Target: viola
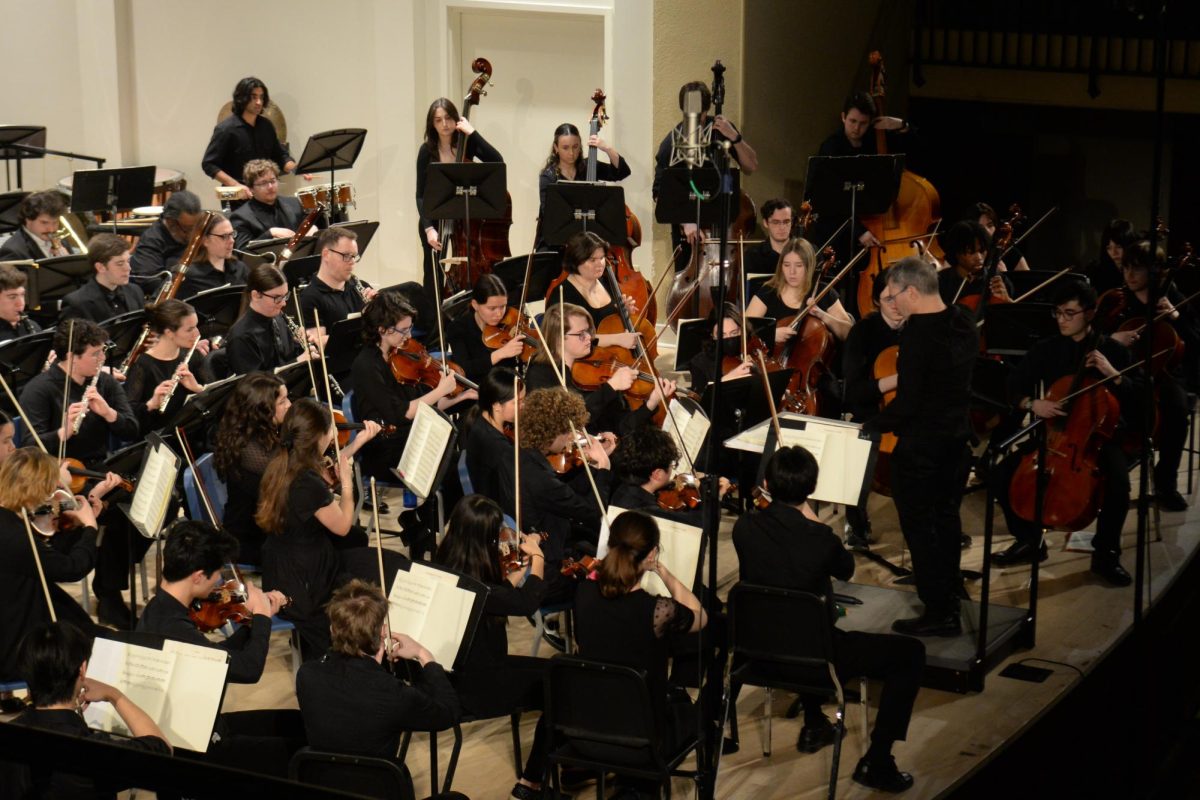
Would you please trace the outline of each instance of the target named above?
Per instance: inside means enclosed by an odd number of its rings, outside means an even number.
[[[227,622],[244,623],[251,621],[252,616],[246,605],[247,598],[243,593],[239,581],[230,579],[212,593],[208,598],[194,601],[188,611],[189,618],[200,631],[207,633],[223,627]]]
[[[504,346],[518,336],[524,337],[524,347],[519,360],[526,364],[536,353],[538,348],[536,342],[540,341],[537,331],[532,325],[527,316],[514,307],[509,306],[498,325],[485,325],[482,332],[482,340],[485,346],[491,349],[498,349]]]
[[[699,506],[701,502],[700,488],[694,476],[689,474],[680,474],[675,476],[670,484],[656,491],[656,498],[659,508],[670,511],[681,511],[685,509],[693,509]]]
[[[414,339],[410,339],[400,348],[392,351],[388,358],[393,377],[401,384],[419,384],[434,388],[439,384],[443,375],[442,362],[431,355],[422,344]],[[467,379],[464,370],[452,361],[446,360],[445,366],[457,380],[458,386],[449,396],[455,397],[467,388],[478,389],[478,385]]]
[[[561,566],[560,572],[563,576],[577,578],[584,578],[594,571],[598,570],[601,560],[588,555],[583,555],[577,560],[569,557],[564,559]]]

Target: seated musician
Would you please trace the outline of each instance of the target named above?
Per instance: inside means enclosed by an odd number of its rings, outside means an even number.
[[[94,626],[87,612],[58,584],[84,579],[93,569],[97,556],[97,522],[91,505],[80,498],[77,511],[64,511],[65,517],[77,523],[77,529],[47,537],[34,530],[34,546],[31,542],[22,517],[22,511],[32,517],[36,509],[45,505],[60,484],[60,469],[55,459],[35,448],[20,448],[0,463],[0,579],[0,595],[5,600],[7,621],[0,629],[0,681],[9,682],[21,677],[16,655],[23,634],[38,625],[50,623],[51,618],[32,549],[35,545],[57,620],[90,632]]]
[[[127,398],[137,414],[143,431],[147,433],[160,428],[167,415],[181,407],[187,395],[204,390],[194,372],[202,367],[204,355],[198,346],[188,362],[183,361],[194,344],[199,345],[200,334],[197,314],[189,304],[177,299],[167,299],[156,305],[147,306],[147,323],[155,339],[154,344],[131,365],[124,387]]]
[[[197,195],[187,190],[172,192],[164,203],[162,213],[139,237],[131,259],[132,271],[147,291],[153,291],[159,282],[157,274],[169,269],[178,262],[202,213],[201,203]]]
[[[72,324],[59,324],[52,347],[59,357],[56,363],[30,381],[22,391],[20,400],[31,424],[48,450],[55,451],[61,441],[65,441],[65,456],[80,460],[87,469],[101,469],[108,453],[110,439],[131,441],[139,435],[139,424],[123,389],[114,377],[103,370],[107,333],[97,324],[77,318]],[[98,600],[98,617],[102,623],[127,628],[133,623],[130,612],[120,594],[127,585],[129,563],[140,561],[151,541],[139,535],[131,535],[130,522],[116,507],[111,505],[99,518],[106,529],[92,585]],[[67,413],[62,408],[64,384],[69,388]],[[69,356],[68,340],[73,329]]]
[[[687,366],[691,379],[692,390],[696,392],[703,392],[714,379],[715,373],[715,360],[718,350],[722,356],[741,356],[742,315],[732,303],[726,303],[723,309],[719,340],[716,322],[717,310],[710,313],[713,325],[710,339],[704,341],[701,351],[690,359]],[[756,362],[751,354],[735,367],[722,375],[721,381],[730,381],[749,376]]]
[[[228,285],[240,285],[246,282],[248,268],[246,264],[233,256],[235,234],[231,222],[222,214],[213,212],[202,238],[198,259],[189,265],[176,295],[178,299],[185,300],[203,291]]]
[[[433,653],[402,631],[391,630],[387,622],[388,602],[377,585],[354,579],[336,591],[328,605],[331,647],[319,660],[306,662],[299,670],[295,687],[309,743],[316,750],[396,760],[402,734],[406,730],[443,730],[452,726],[461,716],[459,701],[443,667],[435,661]],[[411,686],[392,674],[382,665],[385,658],[390,662],[410,662]],[[409,787],[406,796],[414,796],[408,769],[399,763]]]
[[[1093,287],[1100,296],[1109,290],[1123,287],[1122,261],[1124,244],[1136,234],[1131,221],[1117,218],[1111,220],[1105,225],[1101,235],[1100,250],[1097,259],[1089,263],[1084,271]]]
[[[872,287],[872,299],[878,309],[855,324],[846,340],[843,354],[844,396],[845,410],[849,411],[854,422],[863,423],[878,414],[885,394],[895,391],[899,377],[894,374],[876,378],[874,367],[877,358],[888,347],[897,346],[903,321],[894,303],[880,303],[880,297],[886,285],[887,273],[885,269],[877,274]],[[847,522],[846,543],[851,548],[867,548],[871,541],[871,526],[865,499],[860,506],[845,506]]]
[[[315,327],[314,308],[320,319],[320,323],[326,332],[335,324],[355,313],[361,313],[366,303],[376,295],[376,290],[366,286],[354,274],[354,265],[360,261],[357,233],[353,229],[339,227],[325,229],[317,236],[316,249],[320,257],[320,264],[317,272],[309,283],[300,293],[300,301],[307,328]]]
[[[778,320],[795,315],[809,306],[816,306],[809,313],[824,323],[839,340],[845,341],[854,321],[842,305],[836,289],[830,289],[818,303],[812,300],[822,287],[813,285],[816,256],[812,245],[805,239],[797,237],[788,241],[783,247],[770,279],[763,284],[746,306],[746,317],[772,317]],[[776,328],[776,342],[786,342],[799,332],[789,328]]]
[[[971,206],[964,219],[968,221],[975,221],[984,227],[989,236],[994,237],[997,228],[1001,221],[999,216],[991,205],[983,202],[979,202]],[[1003,256],[998,266],[999,271],[1027,271],[1031,268],[1021,250],[1013,245]]]
[[[846,581],[854,574],[854,559],[830,528],[819,521],[807,501],[818,479],[818,465],[811,453],[800,447],[784,447],[774,453],[766,466],[765,485],[773,500],[765,510],[742,516],[734,525],[733,538],[738,558],[740,579],[746,583],[808,592],[830,598],[832,591],[831,577]],[[901,792],[913,785],[912,776],[897,769],[891,750],[894,741],[905,740],[925,661],[924,646],[918,639],[898,635],[842,631],[833,625],[835,668],[841,680],[862,676],[883,680],[877,720],[871,735],[871,747],[856,766],[853,779],[864,786],[889,792]],[[837,730],[822,713],[820,702],[802,696],[805,719],[796,747],[802,752],[813,753],[834,742]]]
[[[0,410],[0,462],[2,462],[15,452],[16,447],[14,442],[15,434],[15,426],[11,417],[6,413]]]
[[[366,550],[367,537],[356,525],[352,457],[380,431],[377,423],[367,420],[365,427],[341,453],[337,471],[340,499],[331,492],[322,458],[331,445],[336,434],[330,409],[308,397],[294,403],[284,418],[280,436],[282,447],[270,461],[261,481],[259,506],[254,520],[268,536],[263,546],[263,587],[279,590],[293,601],[280,615],[294,623],[301,634],[306,659],[318,656],[330,647],[329,621],[322,610],[336,588],[352,577],[345,555],[348,549]]]
[[[671,573],[659,559],[660,532],[652,516],[636,511],[625,511],[612,522],[608,539],[608,551],[596,571],[596,579],[580,581],[575,600],[576,634],[580,657],[645,670],[653,710],[664,740],[657,744],[668,754],[680,742],[697,733],[697,713],[686,691],[668,681],[667,662],[672,643],[704,627],[709,619],[700,602],[684,582]],[[640,586],[644,572],[655,572],[669,590],[670,598],[646,593]],[[654,781],[628,779],[627,792],[638,791],[637,797],[657,796],[659,785]]]
[[[802,236],[804,232],[796,232],[797,222],[794,208],[791,202],[784,198],[773,198],[763,203],[759,210],[762,226],[766,234],[764,241],[744,249],[745,275],[777,273],[780,256],[785,245],[796,236]]]
[[[479,384],[494,366],[515,368],[524,348],[524,337],[520,335],[514,336],[506,345],[493,349],[484,344],[483,337],[486,326],[498,326],[508,310],[508,291],[502,279],[493,273],[482,274],[471,291],[470,306],[473,314],[463,316],[446,324],[445,334],[450,354],[463,369],[467,378]]]
[[[67,206],[62,195],[54,189],[30,194],[21,201],[18,211],[20,226],[0,247],[0,261],[17,260],[35,260],[68,255],[70,251],[66,242],[57,241],[53,236],[60,226],[59,217],[66,212]]]
[[[278,268],[264,263],[253,267],[247,276],[242,315],[227,331],[225,348],[228,361],[228,374],[235,375],[258,371],[267,371],[310,355],[297,340],[301,328],[293,335],[284,310],[291,299],[286,279]]]
[[[1149,238],[1143,234],[1125,241],[1122,257],[1123,288],[1101,300],[1097,318],[1103,318],[1099,325],[1111,338],[1128,348],[1132,359],[1144,359],[1144,336],[1137,330],[1143,323],[1135,322],[1133,331],[1117,331],[1118,326],[1125,322],[1145,320],[1153,280],[1161,280],[1165,270],[1165,255],[1160,247],[1152,256]],[[1154,439],[1158,457],[1153,473],[1156,502],[1164,510],[1178,513],[1187,509],[1187,502],[1177,490],[1177,476],[1188,429],[1188,406],[1183,364],[1157,372],[1154,376],[1159,428]],[[1200,337],[1193,305],[1177,307],[1184,299],[1180,291],[1172,285],[1164,296],[1158,298],[1153,315],[1165,314],[1162,321],[1169,325],[1182,342],[1186,353],[1200,351]],[[1126,415],[1134,430],[1141,430],[1144,416],[1139,413]],[[1109,314],[1106,309],[1119,304],[1124,311]]]
[[[993,276],[989,285],[985,288],[986,270],[992,246],[992,239],[983,225],[974,221],[962,221],[951,226],[940,239],[945,258],[946,267],[938,273],[939,294],[946,305],[963,304],[976,308],[980,297],[986,289],[990,302],[1009,302],[1012,298],[1012,285],[1010,279],[1001,272]]]
[[[279,196],[279,181],[280,169],[274,161],[263,159],[255,159],[246,163],[242,173],[244,184],[248,186],[252,195],[250,200],[233,212],[230,218],[235,234],[235,247],[243,250],[252,241],[291,238],[307,214],[295,197]]]
[[[680,111],[686,111],[689,95],[698,95],[700,103],[698,126],[702,132],[711,126],[710,143],[704,158],[710,163],[716,163],[717,153],[728,143],[728,152],[743,174],[749,176],[759,167],[756,153],[733,122],[722,114],[709,117],[712,101],[712,94],[707,84],[700,81],[692,81],[680,86],[678,98]],[[704,234],[695,223],[671,225],[671,244],[675,251],[675,269],[680,270],[686,268],[692,257],[691,248],[702,241]],[[669,169],[675,145],[686,135],[682,121],[666,135],[658,147],[655,158],[655,172],[652,187],[653,196],[657,201],[664,172]]]
[[[238,563],[261,565],[264,534],[255,521],[262,479],[268,465],[281,448],[280,431],[285,416],[291,405],[286,386],[281,378],[270,372],[252,372],[242,377],[234,388],[218,425],[213,453],[215,469],[227,488],[226,506],[223,511],[223,525],[239,540]]]
[[[8,265],[0,264],[0,343],[41,331],[42,327],[35,321],[25,315],[27,276],[23,270]]]
[[[622,437],[611,457],[613,471],[616,484],[610,499],[611,505],[628,510],[638,510],[673,519],[698,527],[704,527],[704,514],[700,506],[668,510],[659,505],[656,492],[672,484],[681,455],[674,439],[665,431],[654,426],[644,426]],[[722,476],[719,480],[719,493],[722,498],[730,488],[730,482]]]
[[[546,295],[546,309],[561,303],[573,304],[585,308],[597,324],[612,314],[618,314],[616,303],[623,302],[631,320],[636,317],[639,310],[631,297],[625,296],[614,298],[610,291],[610,286],[605,276],[607,243],[594,233],[583,231],[572,236],[563,247],[563,269],[567,276],[566,280]],[[637,333],[623,332],[598,336],[595,344],[601,347],[617,346],[636,351]]]
[[[59,327],[64,327],[64,321],[73,318],[80,318],[98,323],[129,312],[142,310],[145,304],[145,295],[140,287],[130,282],[130,245],[125,239],[114,234],[101,233],[94,236],[87,242],[88,256],[96,273],[82,287],[66,295],[61,302]]]
[[[296,166],[286,146],[280,142],[274,124],[263,114],[270,105],[269,91],[262,81],[252,76],[238,80],[232,94],[232,115],[216,125],[202,159],[202,167],[205,173],[223,185],[239,187],[243,190],[243,199],[251,197],[251,189],[241,183],[245,165],[253,159],[268,159],[283,166],[283,173],[291,173]]]
[[[1059,379],[1079,374],[1094,378],[1110,377],[1131,363],[1129,352],[1115,341],[1092,328],[1096,307],[1096,292],[1083,282],[1070,281],[1057,291],[1054,315],[1060,334],[1037,343],[1017,365],[1009,378],[1009,395],[1019,411],[1049,422],[1069,414],[1063,403],[1037,397],[1039,384],[1049,387]],[[1127,459],[1121,448],[1120,433],[1101,445],[1096,458],[1102,485],[1102,490],[1090,570],[1112,586],[1129,586],[1132,578],[1120,563],[1121,533],[1129,507],[1130,489]],[[1010,495],[1010,483],[1024,452],[1020,449],[1004,459],[990,478],[1014,541],[1008,548],[992,555],[992,564],[1000,567],[1046,559],[1047,552],[1041,529],[1033,522],[1021,518],[1013,511]],[[1127,373],[1105,384],[1117,397],[1125,418],[1138,393],[1136,373]],[[1035,443],[1026,443],[1024,451],[1029,451]]]
[[[519,707],[525,711],[542,709],[544,700],[543,680],[548,659],[510,655],[507,633],[508,619],[530,617],[545,603],[550,575],[537,535],[521,534],[517,547],[525,567],[505,571],[500,550],[501,530],[505,523],[500,505],[481,494],[465,495],[454,507],[436,559],[439,564],[486,584],[489,589],[481,620],[461,671],[454,674],[454,684],[465,713],[476,718],[504,717]],[[546,756],[545,723],[540,717],[522,774],[510,796],[521,799],[540,797]],[[562,580],[555,570],[554,578]]]
[[[110,743],[149,753],[171,754],[173,749],[161,728],[144,710],[117,688],[86,676],[94,642],[91,633],[67,621],[41,623],[25,637],[17,654],[23,680],[27,683],[32,707],[15,720],[17,724],[94,741]],[[69,798],[80,800],[108,800],[130,786],[116,774],[90,775],[69,772],[70,763],[63,763],[60,769],[50,770],[25,766],[24,774],[11,781],[5,781],[13,796]],[[90,703],[110,703],[131,734],[127,738],[89,728],[81,712]]]
[[[571,123],[563,123],[555,129],[551,149],[539,177],[539,218],[544,216],[546,188],[560,180],[573,181],[585,181],[588,157],[584,152],[579,129]],[[587,147],[595,147],[607,155],[608,163],[596,159],[596,181],[613,182],[622,180],[632,175],[628,159],[622,159],[618,151],[606,142],[598,134],[588,136]]]
[[[461,433],[466,467],[472,491],[498,501],[506,508],[511,508],[514,489],[513,477],[515,466],[514,445],[509,435],[516,418],[517,406],[525,397],[524,383],[518,379],[514,371],[506,367],[496,367],[485,375],[479,383],[477,406],[465,416]]]

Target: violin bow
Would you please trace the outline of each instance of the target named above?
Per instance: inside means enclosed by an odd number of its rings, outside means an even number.
[[[1002,252],[997,260],[1002,261],[1004,256],[1023,241],[1046,220],[1058,210],[1058,206],[1054,206],[1047,211],[1036,221],[1032,225],[1028,226],[1021,236],[1012,241],[1004,251]]]
[[[519,380],[514,373],[513,386],[513,397],[515,401],[514,412],[514,424],[513,428],[514,438],[514,522],[519,539],[521,532],[521,507],[520,484],[520,413]]]
[[[671,410],[669,400],[661,388],[661,377],[651,359],[646,358],[646,362],[649,371],[654,380],[655,386],[654,391],[660,393],[660,401],[663,405],[665,414],[674,431],[684,458],[688,462],[689,473],[695,475],[695,467],[692,459],[688,453],[685,445],[674,414]]]
[[[380,591],[386,602],[388,601],[382,547],[382,540],[379,520],[378,501],[376,480],[373,475],[370,480],[370,491],[371,497],[373,526],[375,534],[375,546],[380,584]],[[385,616],[385,624],[387,635],[388,648],[390,648],[392,633],[390,622],[390,607],[388,612]]]
[[[21,514],[31,547],[33,556],[44,595],[46,601],[51,622],[57,623],[57,616],[52,600],[36,540],[33,535],[32,526],[26,509],[22,507]]]
[[[784,446],[781,427],[779,421],[778,414],[774,399],[772,394],[764,356],[762,351],[760,350],[755,353],[758,358],[761,375],[764,389],[768,403],[771,416],[772,425],[775,432],[779,449]]]
[[[650,305],[650,299],[656,297],[667,276],[672,274],[673,270],[664,270],[662,274],[655,283],[649,295],[645,308],[640,309],[635,321],[635,327],[641,323],[646,318]],[[657,341],[658,333],[651,342]]]
[[[319,397],[314,369],[311,356],[311,343],[299,342],[309,356],[307,363],[307,367],[310,377],[310,381],[314,397]],[[292,291],[295,309],[297,314],[298,327],[301,332],[301,336],[305,335],[303,325],[304,321],[297,288],[293,287]],[[318,334],[317,338],[319,338],[319,323],[317,326]]]
[[[319,356],[326,390],[326,397],[331,415],[336,408],[333,399],[327,364],[324,353],[322,339],[319,333],[320,327],[319,310],[314,306],[314,322],[318,331],[317,342],[317,348]],[[337,470],[341,470],[341,447],[336,434],[333,438]],[[443,368],[445,363],[443,360]]]
[[[825,288],[820,290],[814,298],[812,303],[808,305],[798,313],[793,321],[788,327],[798,331],[799,325],[810,312],[832,289],[849,271],[865,253],[870,252],[866,249],[863,249],[850,260],[837,275],[826,284]]]
[[[1071,271],[1074,268],[1069,266],[1061,270],[1021,295],[1012,302],[1019,303],[1027,299],[1048,285],[1056,281]]]
[[[200,471],[196,468],[194,456],[185,432],[181,427],[175,427],[176,437],[180,444],[184,459],[191,470],[205,510],[213,527],[218,529],[223,526],[216,516],[214,507]],[[238,591],[245,597],[246,591],[245,582],[235,563],[227,560],[226,565],[238,583]],[[160,552],[157,559],[157,570],[161,577],[162,565],[162,556]]]
[[[540,346],[544,351],[547,357],[553,373],[558,380],[563,389],[567,388],[562,373],[560,372],[553,353],[549,347],[542,329],[535,316],[530,316],[529,319],[538,335]]]
[[[44,453],[48,453],[41,438],[27,416],[23,408],[16,398],[2,372],[0,370],[0,385],[15,408],[26,429],[31,434],[39,449]]]
[[[579,448],[582,456],[581,461],[599,511],[603,528],[604,517],[606,510],[606,505],[602,500],[587,457],[578,443],[579,433],[573,421],[569,421],[573,440],[573,446]],[[590,444],[592,437],[585,430],[583,436]]]

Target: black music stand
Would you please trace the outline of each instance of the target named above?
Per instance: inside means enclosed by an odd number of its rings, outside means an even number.
[[[7,171],[7,161],[16,159],[17,165],[16,172],[18,189],[23,186],[22,160],[44,158],[47,131],[45,126],[11,125],[0,125],[0,158],[6,161],[6,179],[11,189],[11,181]]]
[[[627,236],[624,192],[621,186],[582,181],[560,181],[547,186],[542,222],[543,239],[546,244],[554,246],[564,245],[571,236],[581,231],[591,231],[615,247],[623,245]]]
[[[115,224],[117,211],[131,209],[150,204],[153,198],[156,166],[145,166],[111,169],[81,170],[74,173],[72,179],[71,212],[82,214],[106,211]]]
[[[94,273],[94,268],[87,256],[82,253],[39,260],[33,264],[20,266],[27,274],[27,308],[38,321],[45,320],[52,324],[57,319],[60,302],[64,297],[87,283]]]
[[[676,351],[674,367],[676,371],[686,370],[691,359],[703,350],[704,343],[711,340],[711,334],[714,323],[712,319],[680,320],[676,337]],[[749,333],[763,341],[769,347],[773,347],[774,342],[776,319],[769,317],[749,318]]]
[[[296,361],[291,363],[278,367],[274,371],[284,382],[288,390],[288,396],[294,400],[308,395],[314,389],[307,362]],[[319,362],[314,362],[312,366],[317,380],[321,380],[321,368]]]
[[[425,217],[435,220],[464,220],[465,227],[469,229],[471,220],[499,219],[506,215],[509,202],[506,183],[506,165],[501,162],[489,163],[459,162],[453,163],[431,163],[428,167],[424,194],[422,199]],[[470,275],[470,252],[469,247],[466,254],[468,271]]]
[[[741,431],[771,417],[770,406],[764,393],[762,377],[757,372],[743,378],[723,382],[721,390],[723,401],[717,418],[712,419],[713,428]],[[768,374],[768,381],[775,404],[779,406],[794,370],[786,368]],[[712,408],[712,396],[714,383],[705,388],[700,402],[702,408]],[[737,417],[738,412],[743,412],[740,421]]]
[[[299,258],[293,257],[284,264],[282,271],[290,287],[301,289],[309,284],[320,267],[320,254],[315,254]]]
[[[279,255],[286,246],[290,239],[283,238],[279,239],[271,239],[253,240],[249,242],[238,252],[247,254],[267,261],[273,264],[278,261]],[[302,246],[303,242],[298,247]]]
[[[808,161],[805,198],[828,219],[850,218],[853,223],[849,226],[850,248],[847,252],[852,254],[856,251],[858,233],[853,222],[862,216],[880,214],[887,211],[897,197],[905,162],[904,154],[831,156],[811,156]]]
[[[108,333],[109,341],[113,346],[108,355],[108,364],[120,363],[133,347],[146,322],[146,311],[142,309],[129,312],[107,319],[100,323],[101,327]]]
[[[712,168],[696,169],[685,167],[671,167],[661,173],[658,195],[655,207],[655,221],[665,224],[695,223],[701,226],[717,226],[721,225],[722,209],[720,204],[711,202],[720,194],[722,173]],[[740,170],[729,170],[731,197],[740,196]],[[700,193],[693,191],[693,185]]]
[[[1055,307],[1048,303],[1024,301],[1020,303],[999,303],[989,305],[982,329],[988,354],[1024,356],[1039,340],[1056,335],[1058,331],[1057,325],[1051,313]]]
[[[0,194],[0,233],[16,231],[22,224],[19,213],[21,202],[32,193],[23,191],[14,191]]]
[[[0,343],[0,368],[14,393],[19,393],[17,389],[42,372],[50,353],[55,330],[48,329]],[[7,396],[2,397],[7,403]]]
[[[362,337],[363,321],[361,313],[336,322],[329,330],[329,338],[324,347],[324,354],[330,373],[339,376],[349,373],[352,363],[364,344]]]
[[[544,298],[551,282],[561,273],[561,255],[556,251],[538,251],[533,254],[533,261],[530,270],[530,281],[528,290],[524,295],[535,302]],[[509,294],[510,304],[520,296],[524,287],[525,272],[529,256],[526,254],[505,259],[493,265],[492,272],[503,280]]]
[[[183,404],[164,419],[160,429],[182,428],[189,431],[199,425],[214,422],[220,419],[233,389],[242,377],[239,375],[208,383],[201,392],[186,396]]]
[[[352,168],[363,146],[367,129],[350,128],[327,131],[311,135],[294,169],[297,174],[328,171],[330,176],[330,188],[335,184],[335,170]],[[329,216],[330,222],[345,222],[345,209],[336,199],[331,191],[332,204]]]
[[[201,335],[205,338],[211,339],[215,336],[224,335],[239,317],[242,297],[245,291],[244,285],[229,285],[206,290],[190,297],[187,301],[197,313]]]
[[[379,222],[375,221],[360,220],[351,222],[340,222],[328,227],[333,228],[343,228],[354,231],[358,236],[357,241],[360,259],[364,254],[379,226]],[[291,260],[317,255],[316,250],[316,244],[317,236],[306,236],[292,251]]]

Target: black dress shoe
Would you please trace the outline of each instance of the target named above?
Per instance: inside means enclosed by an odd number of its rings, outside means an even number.
[[[902,792],[912,787],[914,783],[911,774],[899,771],[890,755],[886,760],[870,761],[864,757],[858,762],[852,777],[854,781],[869,788],[891,793],[897,793]]]
[[[1116,587],[1126,587],[1132,584],[1132,577],[1123,567],[1116,556],[1105,556],[1097,557],[1093,556],[1091,564],[1091,571],[1106,582]]]
[[[1173,489],[1172,490],[1160,492],[1156,494],[1155,499],[1160,509],[1170,512],[1182,512],[1188,510],[1188,504],[1185,498],[1177,490]]]
[[[846,532],[845,545],[849,550],[862,552],[869,551],[870,547],[869,538],[852,530]]]
[[[107,625],[123,630],[132,629],[133,625],[132,613],[120,595],[107,595],[98,597],[97,610],[97,618],[102,625]]]
[[[895,633],[912,636],[921,637],[927,636],[952,637],[961,635],[962,629],[960,617],[958,612],[946,614],[932,614],[927,612],[916,618],[902,619],[893,622],[892,629]]]
[[[971,536],[964,533],[965,534],[961,534],[960,541],[960,549],[965,550],[970,548],[973,541]]]
[[[1035,551],[1039,562],[1045,561],[1048,556],[1048,551],[1044,543],[1035,550],[1033,545],[1023,542],[1017,541],[1004,550],[993,554],[991,560],[992,565],[1002,567],[1018,564],[1032,563]]]
[[[838,728],[826,719],[823,724],[811,725],[805,725],[800,732],[796,746],[798,751],[806,753],[815,753],[835,742],[838,732]]]

